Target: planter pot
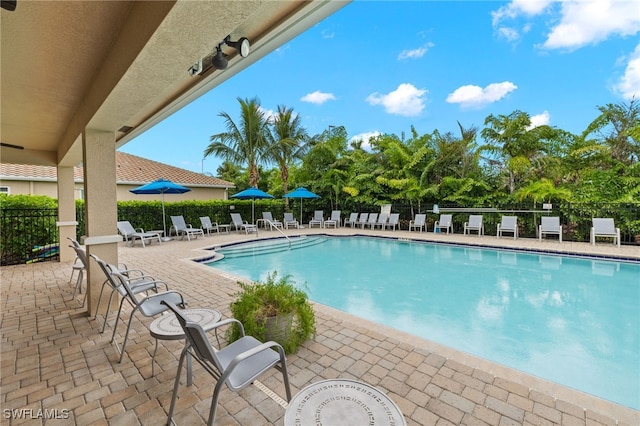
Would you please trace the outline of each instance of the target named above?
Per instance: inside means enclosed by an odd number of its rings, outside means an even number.
[[[265,341],[274,341],[281,344],[289,340],[292,328],[293,320],[293,313],[265,318]]]

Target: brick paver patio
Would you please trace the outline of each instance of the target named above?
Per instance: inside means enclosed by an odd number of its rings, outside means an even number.
[[[50,262],[0,268],[2,304],[1,309],[1,382],[2,424],[67,424],[156,425],[165,423],[182,342],[161,341],[159,346],[155,376],[151,378],[151,355],[155,344],[147,329],[151,319],[135,320],[124,360],[119,365],[115,347],[109,343],[111,328],[101,335],[102,317],[96,321],[84,314],[79,301],[84,294],[72,301],[73,285],[69,283],[71,264]],[[316,381],[341,377],[364,381],[387,393],[403,413],[409,425],[616,425],[640,425],[639,412],[510,369],[374,323],[316,304],[318,334],[296,354],[287,356],[293,393]],[[120,261],[144,270],[169,282],[170,287],[183,293],[191,307],[212,307],[229,317],[230,295],[238,289],[235,280],[187,259],[203,256],[202,248],[227,242],[255,238],[247,235],[221,234],[189,242],[176,240],[161,244],[155,243],[145,248],[119,246]],[[283,424],[284,408],[257,385],[236,394],[225,389],[222,393],[216,424],[244,425]],[[526,245],[534,248],[619,255],[640,259],[640,248],[599,245],[595,248],[585,243],[565,243],[471,237],[384,231],[366,233],[416,238],[445,239],[467,243],[512,246]],[[198,374],[201,367],[194,362],[194,384],[191,388],[181,385],[175,419],[178,425],[202,424],[207,418],[214,381],[208,374]],[[280,374],[275,371],[260,381],[284,397]],[[342,228],[337,230],[315,230],[285,231],[291,234],[317,232],[349,234],[352,230]],[[260,238],[278,236],[277,232],[260,232]]]

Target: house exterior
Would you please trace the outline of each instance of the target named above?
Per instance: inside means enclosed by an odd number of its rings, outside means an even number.
[[[160,200],[162,195],[135,195],[129,190],[161,178],[167,179],[184,186],[192,190],[184,194],[165,194],[165,201],[228,199],[228,189],[235,187],[233,183],[214,177],[190,171],[122,152],[116,150],[116,192],[118,201],[135,200]],[[57,199],[57,168],[53,166],[46,166],[0,163],[0,193],[32,195],[45,195]],[[75,199],[84,199],[83,167],[74,167],[74,193]]]

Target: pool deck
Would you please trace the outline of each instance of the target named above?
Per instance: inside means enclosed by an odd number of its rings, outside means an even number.
[[[71,263],[46,262],[0,268],[1,292],[1,392],[2,424],[155,425],[165,423],[182,342],[162,341],[159,346],[155,376],[151,377],[151,354],[155,345],[147,329],[151,319],[134,319],[124,362],[118,364],[115,347],[109,343],[111,328],[100,335],[101,317],[96,321],[84,314],[78,299],[72,300],[73,286],[69,283]],[[353,316],[316,303],[317,336],[306,343],[298,353],[288,356],[289,375],[293,394],[311,383],[330,378],[348,378],[364,381],[388,394],[404,414],[408,425],[636,425],[640,425],[640,412],[529,375]],[[212,307],[229,317],[230,295],[238,289],[235,279],[189,259],[211,256],[204,248],[240,241],[255,240],[256,236],[232,233],[215,235],[190,241],[178,240],[130,248],[120,244],[120,261],[161,278],[183,294],[191,307]],[[287,235],[327,233],[334,235],[372,235],[498,247],[640,259],[640,247],[581,243],[470,236],[397,231],[374,231],[348,228],[328,229],[284,230]],[[236,394],[225,388],[222,393],[216,425],[283,425],[284,407],[262,390],[258,384]],[[204,424],[207,416],[213,389],[213,379],[196,364],[193,388],[181,385],[175,420],[178,425]],[[284,392],[280,374],[274,371],[259,381],[282,397]],[[261,230],[257,238],[276,238],[281,236],[278,232]],[[59,419],[44,421],[43,416],[57,414]],[[124,328],[120,323],[117,338],[121,342]]]

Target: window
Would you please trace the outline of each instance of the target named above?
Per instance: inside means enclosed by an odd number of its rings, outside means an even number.
[[[10,187],[8,186],[0,186],[0,194],[4,193],[5,194],[10,194]]]

